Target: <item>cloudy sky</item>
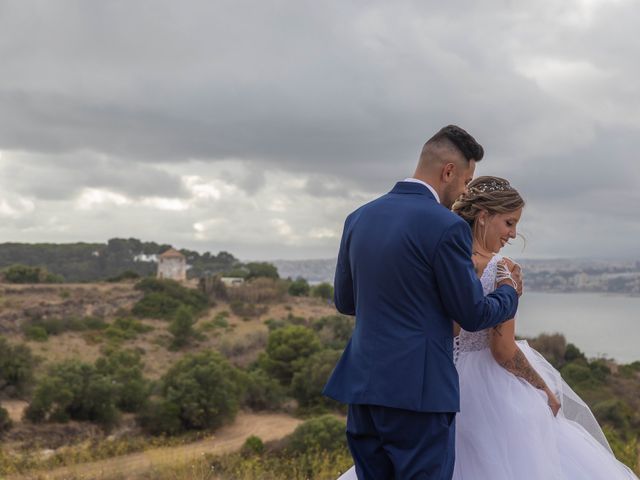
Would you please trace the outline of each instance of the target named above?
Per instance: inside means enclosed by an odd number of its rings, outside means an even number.
[[[487,153],[477,172],[508,177],[528,201],[520,229],[528,237],[525,252],[519,242],[509,252],[518,256],[640,257],[640,34],[640,3],[633,0],[437,1],[169,0],[54,1],[0,0],[0,241],[39,242],[105,241],[113,237],[135,237],[203,251],[227,250],[244,259],[319,258],[335,256],[344,217],[357,206],[389,190],[396,181],[412,174],[422,143],[441,126],[455,122],[468,130],[484,145]]]

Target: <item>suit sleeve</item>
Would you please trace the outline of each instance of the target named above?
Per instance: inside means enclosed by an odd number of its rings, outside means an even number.
[[[518,297],[516,291],[510,286],[501,286],[485,297],[483,293],[482,285],[475,272],[471,258],[472,250],[472,238],[470,229],[465,223],[457,222],[443,234],[433,258],[433,267],[440,294],[446,313],[468,331],[477,331],[492,327],[514,317],[518,306]]]
[[[353,282],[349,256],[348,245],[350,217],[347,217],[345,223],[339,251],[334,281],[334,300],[337,310],[341,313],[347,315],[355,315],[355,302]]]

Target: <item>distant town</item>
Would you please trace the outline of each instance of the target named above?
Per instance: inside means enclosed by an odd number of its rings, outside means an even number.
[[[577,292],[590,292],[609,293],[629,295],[640,295],[640,261],[634,260],[601,260],[555,259],[538,260],[526,259],[516,259],[522,266],[524,271],[526,286],[531,291],[572,293]],[[271,262],[277,267],[281,277],[303,277],[311,283],[318,283],[333,280],[336,259],[324,259],[322,260],[280,260]]]

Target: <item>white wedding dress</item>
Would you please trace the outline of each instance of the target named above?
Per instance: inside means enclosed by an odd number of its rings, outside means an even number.
[[[473,333],[462,330],[454,343],[454,358],[459,375],[461,410],[456,417],[456,458],[453,480],[639,480],[630,470],[615,458],[600,427],[587,406],[562,379],[558,371],[524,341],[517,341],[518,345],[533,367],[556,394],[563,407],[555,418],[547,403],[546,394],[503,368],[494,360],[490,348],[490,329]],[[488,264],[481,278],[485,295],[495,290],[497,266],[501,256],[496,255]],[[355,468],[351,467],[338,480],[357,480]]]

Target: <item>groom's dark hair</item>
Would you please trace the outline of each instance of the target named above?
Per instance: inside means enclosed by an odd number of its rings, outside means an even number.
[[[455,125],[449,125],[444,127],[440,130],[426,142],[425,147],[429,145],[433,145],[446,143],[455,147],[468,161],[473,160],[477,162],[483,158],[484,154],[484,149],[470,134],[463,129]]]

